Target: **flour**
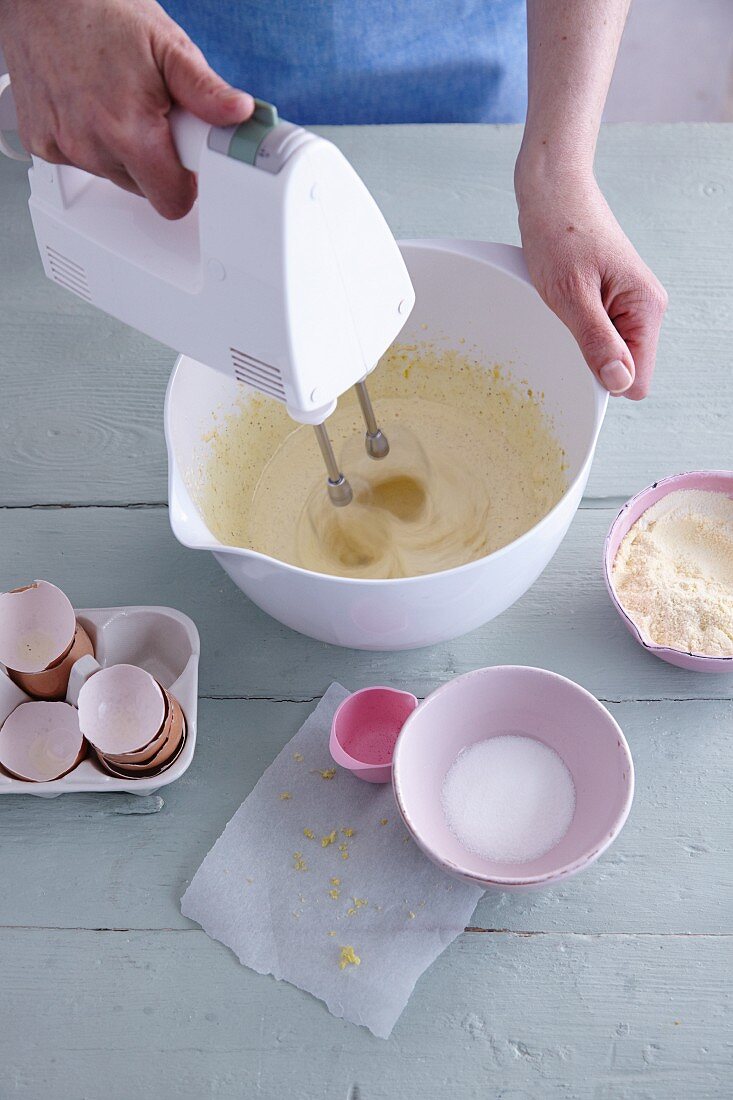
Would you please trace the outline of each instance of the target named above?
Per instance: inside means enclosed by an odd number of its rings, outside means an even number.
[[[628,532],[620,547],[613,566],[612,582],[620,603],[648,642],[706,656],[733,656],[733,500],[720,493],[697,490],[682,490],[668,494],[644,513]]]

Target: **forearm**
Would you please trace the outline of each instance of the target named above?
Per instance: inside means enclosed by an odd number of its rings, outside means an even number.
[[[594,178],[593,163],[602,114],[630,0],[528,0],[529,104],[524,136],[514,175],[524,256],[531,278],[540,295],[573,333],[591,370],[608,391],[638,399],[648,393],[666,299],[663,288],[635,251],[610,210]]]
[[[600,123],[630,0],[527,0],[528,28],[528,69],[529,103],[523,142],[517,163],[516,182],[520,202],[522,189],[532,178],[571,174],[591,174]]]

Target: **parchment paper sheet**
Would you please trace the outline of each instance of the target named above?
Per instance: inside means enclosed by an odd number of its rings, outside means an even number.
[[[336,768],[329,755],[328,740],[333,712],[349,692],[334,683],[302,727],[263,775],[204,860],[183,897],[181,911],[234,951],[241,963],[306,990],[324,1002],[332,1014],[368,1028],[377,1036],[387,1038],[409,999],[417,979],[467,924],[482,892],[445,875],[422,854],[406,832],[396,808],[391,785],[367,784]],[[361,963],[339,967],[343,947],[351,947]]]

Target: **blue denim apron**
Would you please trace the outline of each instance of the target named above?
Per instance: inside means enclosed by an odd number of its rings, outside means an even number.
[[[281,116],[299,124],[429,122],[523,122],[526,109],[526,35],[525,0],[202,0],[163,0],[164,7],[204,52],[210,65],[231,83],[277,105]]]

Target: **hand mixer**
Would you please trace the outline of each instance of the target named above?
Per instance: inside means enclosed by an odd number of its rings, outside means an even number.
[[[375,459],[385,457],[390,447],[376,420],[365,380],[403,326],[414,304],[414,292],[400,251],[376,203],[348,161],[332,143],[296,125],[280,120],[275,107],[257,100],[254,116],[242,125],[217,129],[176,107],[170,114],[170,125],[180,161],[198,176],[198,198],[190,214],[176,222],[167,221],[146,201],[81,170],[32,158],[30,210],[45,274],[55,282],[144,333],[284,403],[293,420],[314,426],[326,466],[328,492],[333,505],[347,505],[352,498],[351,488],[336,459],[325,422],[341,394],[355,385],[366,428],[366,452]],[[0,78],[0,130],[13,128],[13,108],[8,78]],[[17,156],[0,131],[0,149]]]

